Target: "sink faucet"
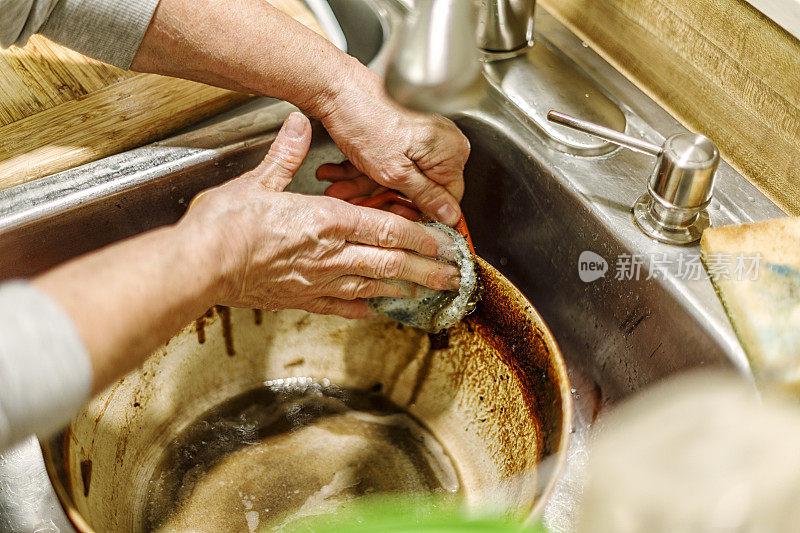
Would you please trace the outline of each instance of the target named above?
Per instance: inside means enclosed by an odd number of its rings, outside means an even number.
[[[621,109],[590,79],[566,57],[553,51],[544,39],[538,39],[534,47],[534,22],[535,0],[415,0],[414,7],[394,36],[386,72],[386,91],[400,104],[417,111],[451,114],[477,106],[484,94],[501,95],[532,121],[544,142],[556,149],[576,155],[590,156],[608,153],[616,147],[612,143],[552,124],[546,117],[549,109],[559,109],[619,131],[626,130],[626,119]]]
[[[445,112],[461,108],[475,96],[481,69],[480,59],[504,59],[524,53],[533,43],[533,28],[535,0],[480,0],[476,3],[472,0],[416,0],[414,10],[398,33],[386,74],[386,90],[398,102],[410,108],[430,112]]]
[[[478,47],[490,57],[497,56],[507,57],[518,53],[533,44],[533,35],[535,0],[482,0],[478,9],[477,32]]]

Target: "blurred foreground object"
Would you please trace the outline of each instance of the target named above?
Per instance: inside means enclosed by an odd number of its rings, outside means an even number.
[[[760,399],[750,384],[736,377],[703,372],[675,379],[658,386],[620,407],[603,422],[590,456],[587,488],[578,533],[681,532],[797,532],[800,516],[797,500],[800,491],[800,409],[773,398]]]
[[[731,226],[709,229],[704,233],[701,243],[704,261],[734,328],[750,360],[754,373],[759,381],[795,395],[800,394],[800,300],[800,218],[784,218],[740,226]]]
[[[478,515],[466,512],[460,505],[451,499],[427,497],[377,496],[355,501],[331,515],[322,515],[295,522],[287,529],[288,533],[314,532],[319,533],[380,533],[460,533],[464,532],[489,533],[545,533],[541,525],[526,527],[498,513]]]

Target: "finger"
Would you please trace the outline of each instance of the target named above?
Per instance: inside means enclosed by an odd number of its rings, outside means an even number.
[[[371,197],[368,196],[358,196],[347,200],[350,204],[360,205],[360,203]]]
[[[332,181],[347,180],[355,178],[363,174],[363,173],[354,166],[348,159],[340,163],[329,163],[321,165],[316,172],[316,176],[318,180],[327,181]]]
[[[328,315],[336,315],[352,319],[363,318],[375,316],[375,313],[371,311],[364,300],[347,300],[330,297],[323,297],[312,300],[303,309],[313,313]]]
[[[419,224],[390,212],[355,206],[351,207],[340,215],[338,221],[338,229],[347,241],[352,243],[363,244],[381,248],[410,250],[422,255],[450,261],[455,260],[455,250],[453,239],[439,229]]]
[[[415,168],[409,169],[399,175],[394,176],[392,180],[392,186],[402,192],[418,206],[421,212],[431,218],[449,226],[456,225],[461,215],[460,207],[455,197],[442,186],[430,179]]]
[[[348,201],[352,198],[360,196],[368,196],[381,186],[366,176],[362,175],[349,180],[335,182],[328,187],[325,192],[326,195]]]
[[[452,173],[451,178],[444,186],[447,191],[459,202],[462,200],[465,190],[465,184],[463,174],[463,169]],[[430,175],[427,172],[426,175]]]
[[[249,172],[245,176],[256,180],[267,189],[280,192],[286,188],[299,168],[306,156],[310,147],[312,131],[310,122],[302,113],[292,112],[284,123],[261,164],[255,169]]]
[[[397,204],[390,204],[387,209],[388,211],[398,215],[411,221],[417,222],[422,218],[419,212],[406,206]]]
[[[398,297],[407,298],[415,296],[417,285],[402,281],[374,279],[361,276],[342,276],[322,287],[322,294],[328,296],[346,300],[352,300],[362,298],[387,297]]]
[[[404,280],[438,290],[454,290],[460,288],[460,274],[458,269],[450,263],[439,261],[401,250],[384,249],[371,246],[351,245],[344,248],[340,254],[344,263],[343,268],[357,275],[378,279]]]
[[[437,114],[434,119],[438,126],[436,135],[429,142],[417,145],[416,151],[411,151],[406,155],[416,164],[418,169],[429,179],[441,185],[459,201],[464,195],[464,181],[463,172],[471,149],[469,140],[457,127],[452,121]]]

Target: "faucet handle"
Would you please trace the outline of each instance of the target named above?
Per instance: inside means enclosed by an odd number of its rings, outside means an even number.
[[[609,142],[657,157],[657,162],[648,184],[648,194],[643,195],[634,206],[634,218],[642,231],[659,241],[674,244],[691,244],[697,241],[710,223],[706,209],[712,198],[715,175],[720,159],[719,151],[714,143],[705,136],[688,132],[678,133],[667,138],[662,147],[617,131],[552,110],[547,115],[548,120],[604,139]]]
[[[662,152],[662,148],[652,143],[634,137],[604,126],[574,117],[558,111],[550,110],[547,115],[547,119],[552,122],[601,138],[609,142],[640,152],[655,156],[660,156]]]

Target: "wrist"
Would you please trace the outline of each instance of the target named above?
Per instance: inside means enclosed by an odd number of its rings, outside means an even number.
[[[379,97],[383,91],[383,85],[382,78],[376,73],[365,66],[352,56],[342,53],[343,58],[339,65],[334,68],[332,74],[325,76],[326,82],[324,87],[317,91],[311,101],[312,103],[309,109],[301,109],[324,123],[331,118],[356,106],[363,103],[365,99]]]
[[[170,239],[180,251],[180,256],[185,258],[194,292],[191,297],[197,301],[198,308],[202,311],[214,305],[224,298],[226,292],[225,251],[224,241],[213,228],[202,228],[192,222],[183,220],[170,228],[171,235]]]

